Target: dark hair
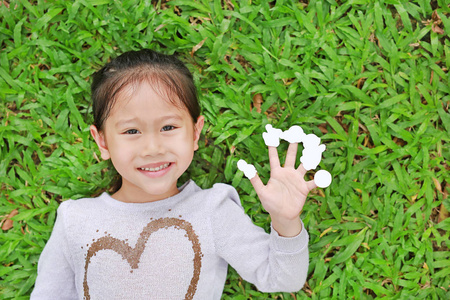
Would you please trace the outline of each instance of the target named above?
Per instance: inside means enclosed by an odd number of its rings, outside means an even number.
[[[91,89],[93,104],[94,124],[100,132],[103,128],[104,122],[106,121],[117,98],[128,87],[134,88],[139,84],[145,81],[149,82],[158,94],[175,105],[187,108],[195,124],[200,114],[200,108],[197,95],[197,91],[193,80],[193,76],[185,65],[173,55],[166,55],[148,49],[144,49],[139,51],[130,51],[123,54],[114,59],[93,75],[93,80]]]
[[[96,126],[98,131],[102,131],[104,124],[108,117],[118,97],[122,96],[129,88],[134,89],[143,81],[147,81],[158,94],[175,105],[187,109],[195,124],[200,114],[200,108],[198,100],[197,92],[192,75],[186,66],[178,59],[173,55],[166,55],[148,49],[144,49],[139,51],[131,51],[124,53],[111,61],[93,75],[93,81],[91,87],[91,93],[93,104],[94,125]],[[122,182],[121,176],[117,172],[111,163],[112,178],[112,187],[109,192],[114,193],[120,189]]]

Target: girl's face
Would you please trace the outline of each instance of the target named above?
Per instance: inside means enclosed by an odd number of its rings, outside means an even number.
[[[130,97],[119,97],[104,124],[104,129],[100,132],[93,124],[90,131],[99,147],[103,159],[110,159],[118,172],[122,177],[122,186],[118,192],[111,196],[115,199],[126,202],[147,202],[161,200],[174,195],[178,193],[177,180],[187,169],[193,158],[194,151],[198,149],[198,141],[204,122],[203,115],[198,118],[197,123],[193,124],[192,119],[187,109],[175,106],[157,94],[145,80],[137,88]]]

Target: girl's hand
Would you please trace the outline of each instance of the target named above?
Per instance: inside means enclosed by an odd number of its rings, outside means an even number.
[[[313,181],[305,181],[304,176],[306,171],[302,164],[296,169],[295,167],[298,144],[292,142],[289,146],[284,167],[280,166],[277,148],[269,146],[269,158],[271,170],[270,180],[265,186],[257,174],[250,180],[264,208],[271,216],[273,228],[282,236],[289,237],[298,235],[302,231],[301,222],[299,216],[302,210],[309,192],[317,186]]]

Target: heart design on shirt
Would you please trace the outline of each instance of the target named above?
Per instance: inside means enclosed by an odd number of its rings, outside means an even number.
[[[90,300],[89,287],[87,281],[87,274],[91,258],[96,255],[97,252],[104,250],[111,250],[122,256],[123,260],[127,261],[131,269],[138,269],[141,256],[146,246],[147,241],[152,234],[161,229],[166,228],[173,227],[178,230],[184,230],[189,240],[192,244],[192,249],[194,253],[193,264],[193,275],[191,279],[190,284],[185,295],[185,299],[192,299],[195,294],[200,275],[202,254],[200,245],[197,234],[195,233],[191,224],[185,220],[174,218],[162,218],[152,221],[145,226],[140,235],[134,248],[128,245],[125,241],[109,236],[102,237],[92,243],[88,250],[86,258],[84,279],[83,284],[85,300]]]

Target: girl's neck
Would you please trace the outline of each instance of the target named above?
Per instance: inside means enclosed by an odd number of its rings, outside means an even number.
[[[163,194],[149,194],[144,191],[128,188],[123,186],[115,193],[111,197],[119,201],[127,203],[145,203],[158,201],[166,199],[175,195],[179,193],[179,189],[175,186]]]

